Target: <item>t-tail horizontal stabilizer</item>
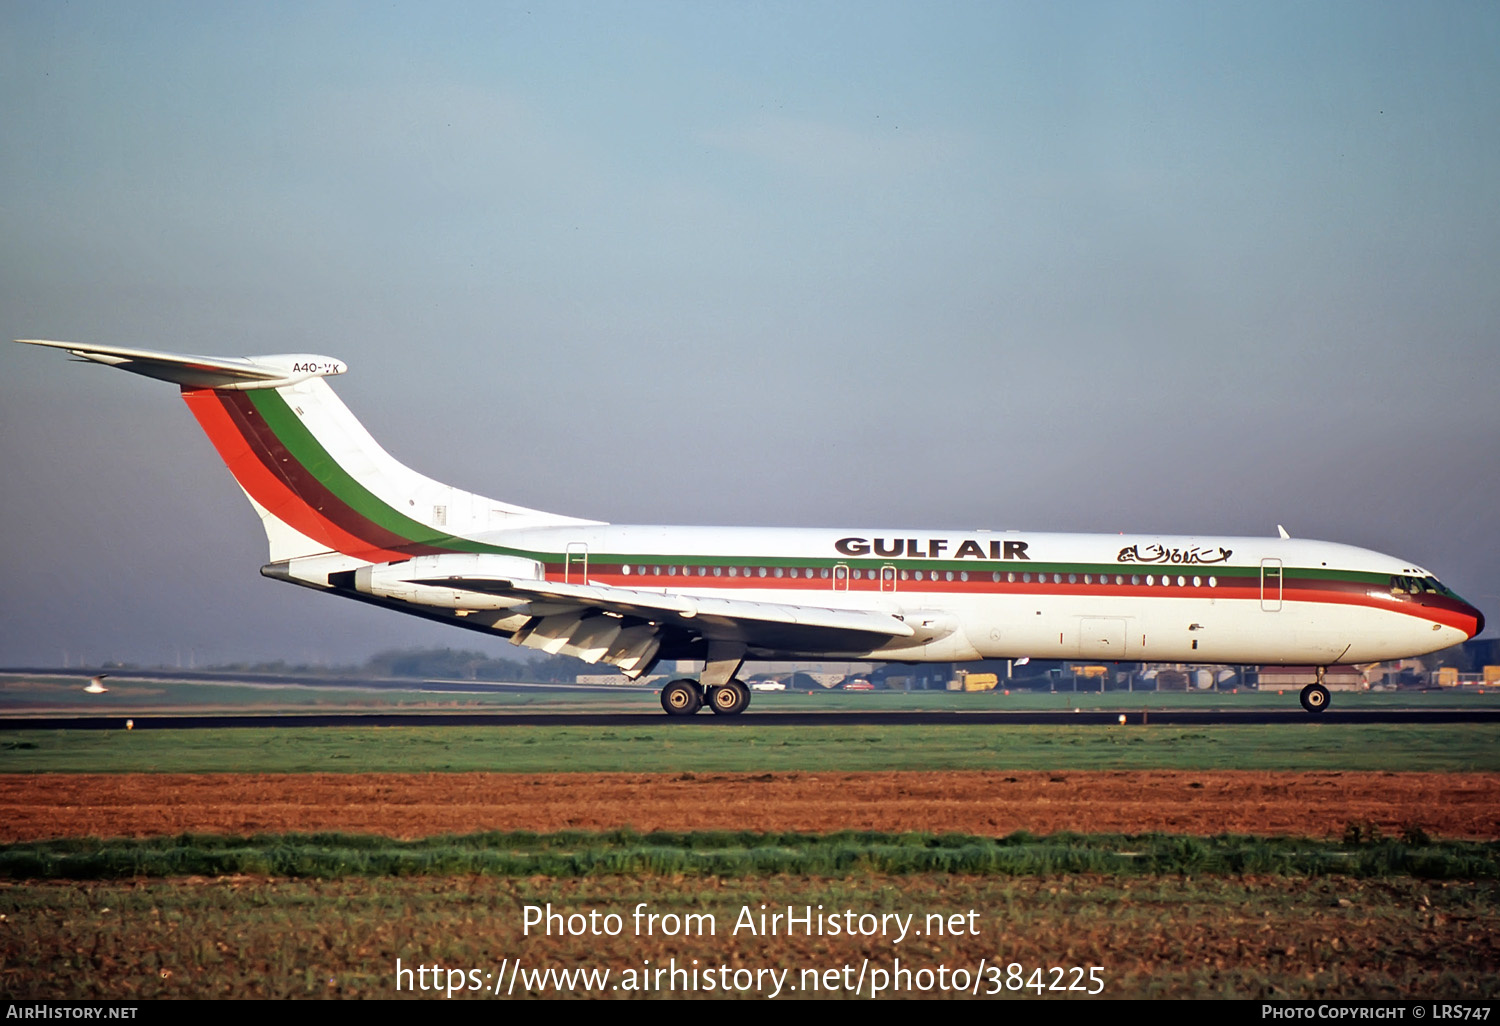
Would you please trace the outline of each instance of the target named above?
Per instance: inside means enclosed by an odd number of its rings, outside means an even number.
[[[65,341],[17,340],[67,352],[75,358],[179,385],[185,402],[260,517],[267,536],[270,563],[336,553],[360,563],[379,563],[424,554],[492,553],[501,549],[481,536],[514,528],[593,523],[533,510],[454,488],[411,470],[387,453],[336,396],[324,377],[345,373],[347,364],[322,355],[292,354],[247,357],[210,357]]]
[[[189,389],[212,389],[243,390],[282,387],[313,377],[342,374],[348,369],[346,363],[329,357],[311,354],[282,354],[242,358],[207,357],[131,348],[46,340],[15,340],[22,343],[63,349],[78,360],[102,364],[156,379],[172,382]]]

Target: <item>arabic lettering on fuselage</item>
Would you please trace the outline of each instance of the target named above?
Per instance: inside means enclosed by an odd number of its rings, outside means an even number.
[[[1143,546],[1133,545],[1121,549],[1116,560],[1122,563],[1158,563],[1191,565],[1221,563],[1227,561],[1232,554],[1232,550],[1221,547],[1202,549],[1196,546],[1185,550],[1175,547],[1168,547],[1155,544],[1148,544]]]

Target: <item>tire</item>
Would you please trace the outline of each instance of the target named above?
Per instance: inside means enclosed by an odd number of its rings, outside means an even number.
[[[1321,684],[1310,684],[1301,691],[1301,704],[1307,712],[1315,714],[1321,713],[1329,706],[1331,695],[1327,688]]]
[[[710,689],[707,699],[709,706],[716,715],[731,716],[741,714],[750,704],[750,691],[744,683],[737,679],[732,679],[727,684]]]
[[[703,703],[703,696],[696,682],[689,679],[679,679],[669,683],[662,689],[660,697],[662,707],[669,716],[690,716],[698,712]]]

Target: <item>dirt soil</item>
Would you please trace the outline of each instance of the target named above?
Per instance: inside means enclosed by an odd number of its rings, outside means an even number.
[[[1376,826],[1388,836],[1417,826],[1433,837],[1500,839],[1500,774],[1185,772],[952,772],[715,774],[374,774],[242,775],[236,774],[0,775],[0,842],[75,836],[140,837],[185,832],[231,833],[333,830],[403,837],[499,830],[604,829],[629,826],[640,831],[718,829],[831,831],[841,829],[950,831],[997,836],[1024,829],[1043,835],[1059,831],[1283,834],[1340,838],[1350,823]]]

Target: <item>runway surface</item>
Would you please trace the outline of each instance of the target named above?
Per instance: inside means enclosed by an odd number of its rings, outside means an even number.
[[[737,727],[871,725],[889,726],[908,725],[1117,725],[1120,711],[1033,710],[1008,712],[921,712],[837,711],[814,713],[750,712],[737,717],[719,717],[705,711],[693,717],[677,718],[660,713],[541,713],[529,712],[219,715],[168,715],[132,717],[134,730],[238,728],[443,726],[530,727],[668,726],[677,729],[733,729]],[[1126,712],[1127,724],[1182,725],[1259,725],[1500,723],[1500,710],[1466,710],[1462,709],[1338,711],[1332,709],[1316,716],[1295,708],[1283,710],[1154,710]],[[120,730],[126,724],[122,717],[81,716],[73,717],[0,717],[0,730]]]

